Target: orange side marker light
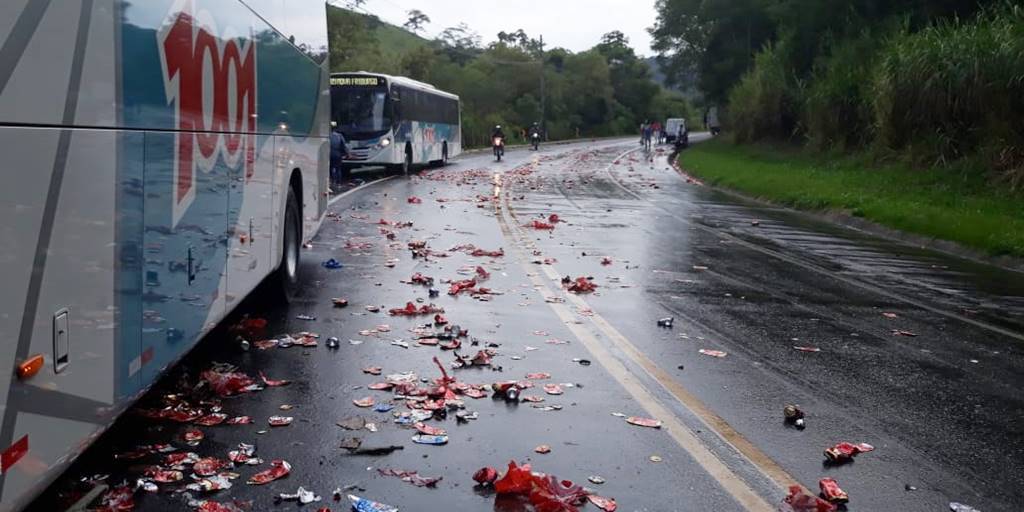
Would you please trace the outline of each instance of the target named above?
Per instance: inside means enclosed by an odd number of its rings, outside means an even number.
[[[20,380],[25,380],[35,376],[44,365],[44,357],[41,353],[30,357],[17,366],[17,375]]]

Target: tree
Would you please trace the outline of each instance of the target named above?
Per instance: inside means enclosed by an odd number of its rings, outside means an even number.
[[[402,25],[408,30],[412,32],[418,32],[423,30],[424,25],[431,22],[430,17],[418,9],[414,9],[407,12],[408,20]]]
[[[769,14],[769,8],[780,0],[719,0],[715,2],[706,2],[699,0],[657,0],[658,17],[654,26],[649,31],[654,39],[653,47],[659,54],[659,61],[670,84],[683,85],[682,80],[696,72],[700,78],[700,87],[712,102],[724,102],[729,90],[752,65],[754,54],[775,37],[777,26],[775,19]]]
[[[464,65],[481,53],[481,38],[479,34],[474,31],[465,23],[461,23],[457,26],[447,28],[438,36],[437,40],[441,45],[446,53],[453,62]]]

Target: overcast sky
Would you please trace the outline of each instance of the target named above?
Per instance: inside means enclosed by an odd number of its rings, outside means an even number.
[[[654,24],[656,16],[653,0],[510,0],[499,1],[477,0],[367,0],[364,9],[398,26],[406,20],[406,11],[419,8],[433,20],[425,28],[425,35],[432,38],[446,28],[464,22],[480,34],[485,44],[497,40],[496,34],[502,30],[511,31],[521,28],[533,38],[543,34],[547,48],[563,47],[575,52],[587,50],[599,42],[602,35],[613,30],[619,30],[626,34],[637,53],[648,56],[653,54],[646,28]],[[344,6],[347,0],[331,0],[336,4]]]

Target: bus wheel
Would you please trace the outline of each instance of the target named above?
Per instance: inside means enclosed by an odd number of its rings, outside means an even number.
[[[298,273],[301,240],[301,215],[299,211],[298,201],[293,188],[289,186],[284,216],[282,258],[279,267],[273,277],[274,292],[275,298],[287,303],[293,301],[298,295],[299,288]]]
[[[402,173],[407,176],[411,172],[412,166],[412,151],[411,147],[407,147],[405,153],[405,158],[402,165]]]

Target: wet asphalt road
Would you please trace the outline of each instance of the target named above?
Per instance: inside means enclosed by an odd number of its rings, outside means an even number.
[[[206,438],[190,452],[222,458],[240,442],[257,443],[257,456],[291,462],[290,476],[262,487],[246,485],[244,479],[263,467],[242,467],[233,488],[207,496],[213,500],[253,500],[253,510],[294,510],[295,503],[273,504],[273,495],[303,486],[318,493],[335,512],[348,506],[331,501],[331,490],[355,484],[358,494],[410,511],[527,510],[475,487],[469,476],[482,465],[503,469],[510,459],[532,463],[534,469],[590,486],[628,511],[763,510],[780,502],[788,478],[816,491],[818,478],[832,475],[850,495],[849,511],[946,510],[949,501],[961,501],[985,511],[1022,509],[1019,487],[1024,480],[1024,363],[1022,359],[1024,280],[1023,276],[826,224],[798,214],[736,199],[680,177],[660,151],[645,157],[634,141],[603,141],[512,151],[497,165],[488,153],[465,155],[448,167],[374,183],[338,198],[311,248],[302,252],[303,293],[288,307],[251,299],[237,311],[269,320],[268,333],[311,331],[321,334],[320,347],[241,351],[224,330],[212,334],[138,404],[146,407],[181,380],[218,361],[294,383],[224,400],[225,413],[254,417],[255,425],[203,427]],[[392,415],[356,407],[351,400],[371,396],[386,402],[392,394],[364,388],[383,379],[362,373],[361,368],[380,365],[384,374],[413,371],[424,379],[440,376],[432,357],[451,363],[452,353],[414,343],[409,329],[430,319],[389,317],[386,310],[418,299],[435,303],[482,344],[460,351],[471,355],[488,343],[499,344],[493,364],[503,371],[472,368],[451,371],[461,381],[479,385],[547,371],[566,392],[552,397],[538,387],[523,392],[547,399],[540,404],[464,399],[480,419],[458,425],[454,419],[427,422],[449,430],[446,446],[415,445],[409,428],[391,423]],[[158,458],[114,463],[111,455],[140,444],[178,441],[185,428],[127,414],[32,508],[53,511],[53,500],[81,476],[110,472],[109,482],[135,477]],[[497,291],[489,301],[447,296],[442,280],[468,278],[460,272],[481,265],[492,274],[482,285]],[[877,448],[838,468],[823,465],[822,449],[840,441],[868,442]],[[463,244],[506,251],[499,259],[449,251],[448,257],[412,258],[406,244],[419,239],[439,253]],[[186,509],[183,493],[136,494],[139,511]],[[436,489],[420,488],[376,472],[381,467],[443,477]],[[367,447],[399,445],[405,449],[383,456],[355,456],[338,447],[342,439],[355,436]],[[593,276],[597,292],[579,296],[563,291],[558,276]],[[799,431],[782,423],[782,407],[797,402],[807,413],[807,429]],[[426,287],[401,283],[417,271],[436,279],[442,296],[429,300]],[[347,432],[334,424],[354,415],[376,422],[379,431]],[[629,425],[614,413],[661,418],[662,430]],[[563,219],[551,232],[522,227],[552,213]],[[270,415],[294,416],[288,427],[266,428]],[[382,227],[380,220],[414,222],[411,228]],[[319,263],[333,256],[344,268],[327,270]],[[339,351],[324,348],[328,336],[341,338]],[[698,349],[725,350],[724,359],[702,355]],[[349,308],[332,308],[331,297],[346,297]],[[671,315],[674,328],[658,328],[656,320]],[[386,323],[389,332],[359,334]],[[606,479],[600,486],[586,482],[590,474]],[[533,452],[542,443],[552,447],[547,455]],[[413,342],[408,349],[392,344],[396,339]],[[387,241],[381,228],[395,232],[395,241]],[[794,346],[818,347],[820,352],[797,351]],[[561,411],[532,406],[562,405]]]

